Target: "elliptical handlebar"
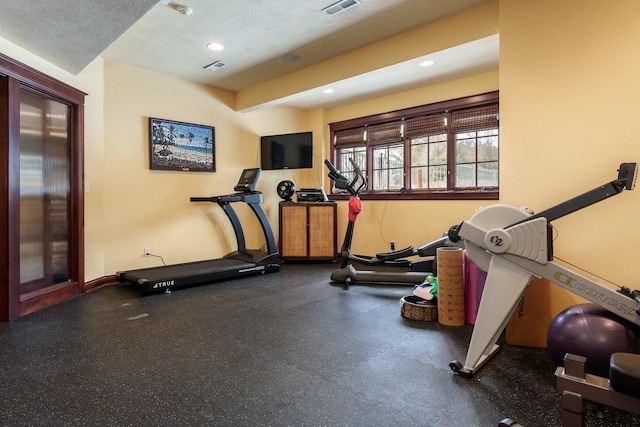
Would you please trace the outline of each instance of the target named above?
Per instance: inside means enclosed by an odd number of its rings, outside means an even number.
[[[329,170],[328,176],[335,184],[336,188],[341,189],[346,189],[351,195],[356,196],[367,187],[367,183],[366,178],[358,166],[352,158],[349,158],[350,163],[352,164],[355,175],[351,181],[344,175],[326,158],[324,162]]]

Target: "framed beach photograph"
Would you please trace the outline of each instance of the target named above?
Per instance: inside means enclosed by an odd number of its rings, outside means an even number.
[[[215,127],[155,118],[149,118],[149,133],[150,169],[159,170],[215,172]]]

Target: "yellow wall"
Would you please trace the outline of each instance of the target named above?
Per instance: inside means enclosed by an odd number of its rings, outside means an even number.
[[[106,275],[119,270],[159,265],[160,259],[142,257],[143,248],[148,247],[170,264],[222,256],[236,248],[230,225],[219,206],[211,204],[195,204],[188,202],[191,195],[212,195],[230,193],[243,167],[259,166],[259,135],[310,130],[314,132],[314,170],[263,171],[257,188],[264,193],[264,208],[278,238],[278,197],[275,190],[277,183],[285,179],[294,181],[297,188],[323,186],[329,190],[323,160],[330,157],[328,146],[329,135],[327,123],[352,116],[408,107],[497,89],[498,75],[494,72],[338,109],[306,111],[277,107],[246,113],[232,111],[233,94],[114,63],[107,63],[105,69],[105,164],[114,166],[112,174],[107,166],[108,189],[105,194],[106,264]],[[353,251],[366,254],[389,249],[389,241],[394,240],[397,246],[420,245],[438,237],[452,225],[471,215],[477,206],[476,202],[426,202],[422,201],[384,202],[366,202],[353,243]],[[153,171],[148,169],[148,116],[215,126],[216,173]],[[243,206],[236,206],[245,221],[248,247],[259,247],[264,243],[259,227]],[[340,243],[346,227],[346,203],[340,201],[338,217]]]
[[[158,265],[162,262],[155,257],[143,257],[143,248],[149,247],[152,253],[162,256],[167,264],[221,257],[237,248],[232,227],[222,209],[211,203],[190,203],[189,196],[211,196],[231,193],[243,168],[260,166],[259,135],[310,130],[320,132],[319,125],[314,129],[307,112],[283,108],[244,114],[233,111],[234,94],[228,92],[110,62],[105,67],[105,161],[108,187],[105,193],[105,227],[107,231],[105,274],[112,274],[119,270]],[[214,126],[216,173],[149,170],[148,117],[153,117]],[[276,234],[278,219],[276,184],[283,179],[290,179],[302,186],[309,186],[314,174],[307,171],[264,171],[257,186],[264,194],[264,207]],[[265,244],[260,227],[247,207],[238,203],[235,208],[243,222],[248,247],[260,247]],[[316,149],[321,152],[322,145],[318,142]]]
[[[614,179],[620,162],[640,162],[640,146],[635,126],[638,120],[637,100],[640,95],[640,58],[637,53],[640,42],[640,28],[635,21],[640,12],[640,3],[633,0],[611,2],[587,1],[551,1],[501,0],[500,5],[501,50],[500,55],[501,134],[501,198],[503,202],[524,205],[539,211]],[[637,261],[637,244],[640,240],[640,223],[636,217],[640,207],[640,190],[619,195],[553,222],[559,235],[555,241],[556,255],[619,283],[637,288],[637,273],[633,267]]]
[[[85,145],[84,168],[85,192],[85,228],[85,280],[88,281],[105,276],[106,259],[105,244],[106,232],[104,211],[106,207],[104,197],[105,189],[108,184],[107,177],[108,170],[104,161],[105,128],[104,123],[104,82],[103,63],[102,59],[97,59],[84,70],[76,79],[77,87],[84,88],[88,94],[85,98]]]

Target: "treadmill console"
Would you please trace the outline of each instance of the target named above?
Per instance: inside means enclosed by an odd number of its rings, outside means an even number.
[[[261,172],[261,168],[252,168],[248,169],[244,169],[240,178],[238,182],[234,188],[234,191],[246,193],[255,191],[255,187],[259,176]]]

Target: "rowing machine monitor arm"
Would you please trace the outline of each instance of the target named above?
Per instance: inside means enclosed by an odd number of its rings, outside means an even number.
[[[623,287],[616,291],[569,269],[553,260],[551,221],[620,193],[625,189],[632,190],[637,176],[637,163],[623,163],[618,170],[617,179],[534,215],[526,208],[504,204],[493,205],[477,210],[471,219],[451,228],[448,237],[453,241],[464,240],[469,258],[481,269],[488,273],[465,363],[454,361],[449,365],[453,371],[468,378],[493,356],[500,347],[495,344],[533,277],[541,277],[606,309],[640,326],[640,292]]]
[[[603,200],[619,193],[625,190],[633,190],[637,176],[637,163],[622,163],[618,171],[618,178],[610,182],[539,213],[528,217],[506,227],[505,228],[513,227],[521,223],[544,217],[549,222]],[[448,238],[455,243],[460,240],[459,231],[463,223],[450,227]]]

